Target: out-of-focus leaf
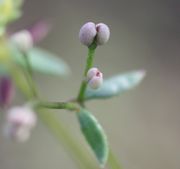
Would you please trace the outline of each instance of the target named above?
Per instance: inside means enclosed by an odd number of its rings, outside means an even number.
[[[12,21],[13,20],[18,19],[16,18],[20,17],[21,12],[20,8],[22,3],[22,0],[0,0],[0,12],[1,16],[0,17],[0,21],[1,33],[2,33],[4,29],[5,31],[6,24]]]
[[[8,70],[6,66],[2,64],[0,64],[0,76],[3,75],[7,75],[8,74]]]
[[[81,110],[81,111],[77,113],[81,129],[82,132],[87,141],[95,154],[98,161],[99,161],[100,165],[104,166],[107,161],[108,157],[109,150],[108,145],[107,139],[103,129],[102,127],[94,116],[86,110],[84,109]]]
[[[145,71],[143,70],[138,70],[140,71],[135,71],[128,73],[117,75],[110,78],[104,81],[103,85],[100,88],[96,90],[91,89],[88,87],[85,93],[85,99],[101,99],[108,98],[113,96],[117,96],[118,95],[135,87],[141,82],[145,75]]]
[[[5,30],[5,26],[0,26],[0,36],[2,36],[4,34]]]
[[[69,74],[70,73],[70,69],[68,65],[62,59],[55,55],[45,50],[38,48],[32,48],[27,54],[33,70],[42,73],[52,75],[58,75],[65,76]],[[15,46],[11,45],[11,55],[15,62],[20,65],[26,68],[26,65],[22,54]]]

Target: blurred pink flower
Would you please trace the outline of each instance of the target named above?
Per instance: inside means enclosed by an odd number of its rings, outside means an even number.
[[[14,96],[15,92],[14,85],[13,87],[12,80],[11,81],[10,77],[7,76],[4,76],[0,77],[0,106],[2,107],[6,107],[10,105]]]

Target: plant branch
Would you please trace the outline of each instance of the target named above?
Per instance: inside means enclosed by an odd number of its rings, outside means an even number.
[[[80,107],[75,104],[71,102],[39,102],[41,101],[35,103],[35,107],[41,108],[56,109],[66,109],[71,111],[75,111],[78,112],[80,108]]]
[[[122,169],[122,166],[120,165],[113,152],[111,148],[109,151],[109,155],[108,159],[107,164],[111,169]]]
[[[63,125],[55,115],[42,109],[38,111],[38,115],[41,120],[50,132],[52,134],[56,137],[57,141],[59,141],[65,148],[74,161],[77,163],[80,168],[81,169],[98,169],[98,166],[91,160],[87,154],[86,149],[85,151],[80,143],[73,137],[71,132]]]
[[[27,54],[28,53],[24,53],[23,51],[23,55],[24,59],[27,69],[27,71],[25,71],[26,75],[26,78],[28,82],[30,87],[33,94],[34,99],[35,98],[39,97],[38,96],[37,92],[36,87],[33,81],[33,72],[29,58]]]
[[[86,65],[84,73],[84,77],[82,82],[81,85],[77,99],[77,101],[81,104],[83,104],[84,100],[84,95],[87,87],[86,76],[89,69],[93,66],[93,62],[94,58],[95,50],[97,46],[96,42],[95,41],[92,43],[93,44],[89,46],[88,51],[88,55],[86,63]]]
[[[97,169],[98,167],[89,157],[86,152],[76,139],[72,137],[72,135],[61,123],[53,114],[41,109],[41,108],[56,109],[66,109],[72,111],[79,111],[80,107],[76,104],[72,102],[41,102],[39,101],[35,103],[35,108],[37,108],[38,114],[40,118],[42,121],[51,132],[57,139],[57,140],[63,144],[68,151],[68,152],[81,169]],[[35,86],[32,78],[33,74],[32,68],[27,55],[24,55],[25,60],[28,71],[26,72],[27,76],[26,77],[31,90],[34,94],[33,97],[36,101],[37,95],[36,86]],[[94,55],[97,45],[95,43],[89,47],[89,51],[88,56],[86,68],[84,74],[85,78],[88,71],[92,66],[93,64]],[[112,152],[111,150],[109,156],[108,160],[108,164],[111,169],[122,169]],[[83,104],[84,100],[84,95],[87,85],[86,81],[82,81],[81,87],[79,93],[77,100],[80,104]],[[23,91],[26,96],[27,94],[25,90],[24,89]]]

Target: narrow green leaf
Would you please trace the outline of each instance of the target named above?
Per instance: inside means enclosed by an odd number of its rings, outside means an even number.
[[[43,49],[38,48],[34,48],[30,50],[27,55],[28,55],[31,65],[33,70],[42,73],[52,75],[58,75],[65,76],[69,74],[70,72],[69,66],[65,63],[62,59],[55,55],[50,53],[47,51]],[[11,45],[11,55],[15,62],[20,65],[26,68],[26,64],[25,64],[23,56],[21,53],[15,46]]]
[[[91,99],[101,99],[108,98],[113,96],[117,96],[118,95],[135,87],[141,82],[145,75],[145,71],[143,70],[138,70],[140,71],[135,71],[128,73],[117,75],[110,78],[104,81],[103,85],[100,88],[96,90],[91,89],[88,87],[85,94],[85,98],[86,100]]]
[[[97,159],[102,167],[103,166],[104,166],[107,161],[108,157],[109,150],[108,145],[107,139],[104,131],[102,127],[94,116],[86,110],[82,109],[81,111],[77,113],[81,129],[82,132],[87,141],[95,154]]]

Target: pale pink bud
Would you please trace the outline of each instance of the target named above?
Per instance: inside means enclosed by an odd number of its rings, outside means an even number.
[[[93,42],[97,32],[96,29],[96,27],[94,23],[93,22],[89,22],[85,24],[81,27],[79,34],[79,38],[81,43],[87,46],[90,46]]]
[[[90,87],[90,88],[94,89],[98,89],[103,83],[103,78],[98,76],[94,76],[88,83],[88,84]]]
[[[107,43],[107,42],[109,39],[110,35],[110,31],[109,27],[105,24],[104,23],[100,23],[96,25],[97,34],[96,39],[96,41],[98,45],[102,45],[106,43]]]
[[[17,48],[23,52],[27,52],[28,50],[32,48],[33,44],[33,40],[31,34],[28,30],[23,30],[21,31],[20,31],[16,33],[11,36],[11,40],[17,47]]]
[[[88,81],[91,80],[94,76],[98,76],[97,75],[102,77],[103,76],[101,72],[100,72],[98,68],[92,67],[94,68],[89,69],[87,73],[87,79]]]
[[[30,128],[33,128],[35,126],[37,119],[35,114],[29,107],[25,106],[21,107],[20,106],[18,107],[14,107],[8,110],[7,114],[6,118],[7,116],[7,122],[13,124],[17,125],[26,126]]]
[[[11,124],[6,124],[5,129],[4,127],[4,132],[5,136],[9,139],[11,139],[18,142],[23,142],[29,139],[30,135],[30,130],[24,126],[13,125]]]
[[[6,76],[4,76],[0,78],[0,105],[1,107],[5,107],[9,106],[9,105],[11,102],[14,96],[15,91],[14,87],[10,78]]]
[[[6,136],[7,136],[17,141],[25,141],[29,138],[31,130],[35,125],[37,120],[35,113],[28,107],[26,106],[22,107],[14,107],[8,110],[6,118],[6,122],[5,131]]]
[[[103,81],[103,74],[96,68],[92,68],[88,71],[87,75],[88,85],[93,89],[97,89],[102,85]]]

